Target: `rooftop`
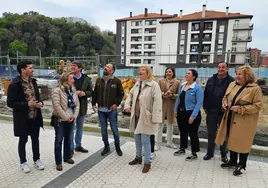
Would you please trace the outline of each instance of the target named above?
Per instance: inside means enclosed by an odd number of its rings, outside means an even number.
[[[160,18],[171,18],[174,16],[172,15],[165,14],[155,13],[148,13],[147,15],[145,14],[141,14],[134,16],[123,18],[115,20],[118,21],[126,21],[130,20],[145,19],[151,19],[155,18],[153,19]]]

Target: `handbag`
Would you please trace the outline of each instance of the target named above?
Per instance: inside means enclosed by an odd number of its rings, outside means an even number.
[[[57,116],[53,115],[52,114],[51,119],[50,125],[54,127],[57,126],[58,126],[59,122],[59,117]]]

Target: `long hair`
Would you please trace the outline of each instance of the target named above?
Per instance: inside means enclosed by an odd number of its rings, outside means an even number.
[[[172,78],[174,79],[176,76],[175,69],[172,67],[167,67],[165,70],[164,78],[166,78],[166,74],[167,70],[171,69],[170,70],[174,73],[173,74]]]
[[[151,67],[144,65],[142,66],[138,69],[145,68],[148,75],[147,80],[151,81],[154,80],[153,72],[152,71]]]

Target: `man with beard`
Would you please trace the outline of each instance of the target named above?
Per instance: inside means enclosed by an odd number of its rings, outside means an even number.
[[[44,166],[40,160],[39,145],[39,137],[40,127],[43,127],[43,120],[42,115],[40,110],[44,105],[40,98],[38,87],[36,81],[36,79],[32,78],[34,70],[30,61],[22,61],[17,66],[17,70],[20,75],[15,78],[9,86],[8,90],[7,103],[8,107],[13,109],[14,135],[17,137],[19,137],[18,150],[20,160],[21,168],[24,173],[30,173],[30,168],[28,164],[27,164],[25,147],[28,140],[28,136],[30,136],[32,141],[32,145],[33,159],[35,168],[39,170],[43,170]]]
[[[115,144],[116,151],[119,156],[122,156],[123,154],[120,148],[120,142],[117,121],[117,106],[119,106],[124,96],[124,91],[121,82],[121,80],[112,75],[115,73],[115,66],[111,64],[107,64],[104,69],[103,77],[96,80],[95,87],[92,96],[92,105],[95,109],[97,103],[98,106],[98,115],[101,127],[102,139],[104,143],[104,148],[101,154],[103,156],[109,153],[110,151],[107,128],[108,126],[107,122],[109,119],[111,129],[113,133]]]
[[[217,130],[220,123],[223,115],[222,104],[222,99],[229,84],[234,80],[228,73],[228,64],[223,62],[218,64],[218,73],[209,78],[206,85],[204,93],[204,96],[203,107],[206,112],[207,116],[206,119],[207,125],[208,139],[207,154],[202,158],[205,160],[209,160],[214,157],[215,141]],[[224,145],[220,146],[221,155],[221,159],[224,163],[228,162],[226,144],[225,142]]]

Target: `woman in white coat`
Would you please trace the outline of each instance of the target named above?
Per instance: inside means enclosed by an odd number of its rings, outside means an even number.
[[[160,88],[158,84],[154,79],[151,68],[147,66],[140,67],[139,75],[140,81],[136,83],[132,89],[131,88],[130,94],[125,103],[125,112],[131,112],[130,127],[130,132],[134,132],[135,143],[136,147],[136,156],[134,160],[128,163],[131,165],[142,164],[142,144],[144,147],[144,166],[142,172],[147,173],[151,167],[150,158],[151,151],[150,136],[156,133],[157,129],[157,124],[162,122],[162,99],[161,92]]]

